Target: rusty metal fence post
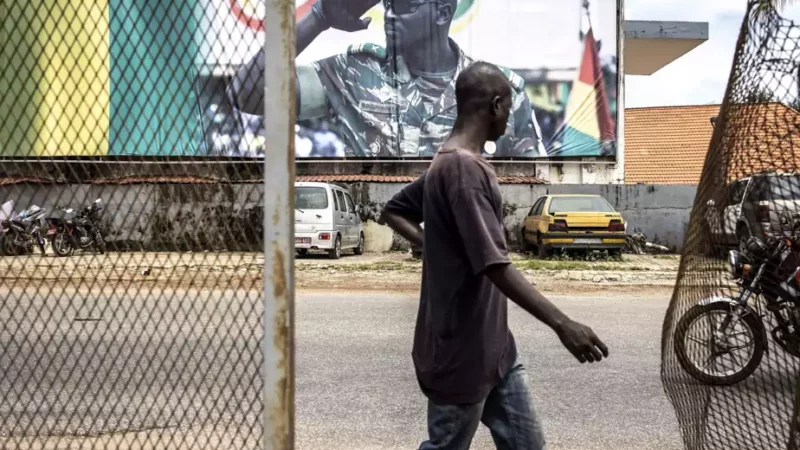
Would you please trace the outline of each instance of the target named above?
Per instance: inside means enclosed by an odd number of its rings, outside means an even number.
[[[264,366],[264,448],[268,450],[286,450],[294,448],[294,279],[293,275],[294,255],[293,229],[294,221],[294,172],[295,76],[294,62],[295,54],[295,0],[267,0],[264,24],[265,90],[264,113],[266,140],[270,148],[265,159],[264,231],[265,235],[264,330],[263,352]]]

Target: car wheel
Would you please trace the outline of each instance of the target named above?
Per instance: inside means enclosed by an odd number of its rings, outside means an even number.
[[[306,249],[301,249],[297,250],[298,257],[306,257],[308,254],[308,250]]]
[[[329,250],[328,254],[330,259],[340,259],[341,257],[341,240],[340,236],[337,235],[333,249]]]
[[[521,231],[521,246],[523,251],[528,252],[532,251],[533,250],[533,246],[531,244],[527,239],[527,232],[525,227],[523,227]]]
[[[540,236],[537,240],[537,255],[539,259],[544,259],[548,258],[550,252],[544,244]]]
[[[364,255],[365,238],[363,233],[360,233],[360,235],[358,245],[353,251],[355,255]]]

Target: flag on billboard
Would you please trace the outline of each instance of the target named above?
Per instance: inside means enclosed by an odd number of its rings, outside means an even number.
[[[572,85],[567,104],[564,124],[554,137],[554,142],[559,141],[558,145],[548,153],[552,156],[593,156],[614,154],[613,143],[615,139],[615,125],[611,116],[602,69],[599,58],[597,45],[591,28],[585,37],[583,53],[580,66]],[[612,149],[606,149],[610,144]]]
[[[41,157],[67,155],[95,156],[112,155],[195,155],[201,125],[196,83],[194,31],[197,27],[196,0],[178,2],[142,0],[98,0],[89,2],[72,0],[46,0],[42,2],[6,2],[10,7],[8,16],[0,14],[0,29],[19,29],[11,41],[0,38],[0,56],[13,55],[8,61],[13,70],[0,71],[0,93],[0,109],[11,112],[0,126],[0,155]],[[61,11],[48,17],[47,26],[41,25],[41,13],[53,10]],[[164,18],[169,18],[169,26],[165,26]]]

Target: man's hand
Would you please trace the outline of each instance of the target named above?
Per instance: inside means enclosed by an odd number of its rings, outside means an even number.
[[[609,353],[606,346],[590,328],[574,321],[569,320],[555,330],[560,339],[563,344],[581,363],[601,361],[603,357],[608,357]]]
[[[336,29],[349,32],[353,32],[367,29],[371,21],[369,18],[360,19],[364,14],[373,7],[378,4],[380,0],[318,0],[312,7],[312,13],[316,15],[319,20],[327,26]]]
[[[570,319],[528,282],[522,274],[510,263],[496,264],[486,269],[486,276],[511,300],[555,331],[566,348],[582,363],[599,361],[609,354],[606,346],[595,334],[591,329]]]

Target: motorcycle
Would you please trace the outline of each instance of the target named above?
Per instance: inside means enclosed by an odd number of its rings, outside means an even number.
[[[94,246],[100,254],[104,254],[106,250],[106,244],[99,228],[99,216],[103,208],[101,199],[97,199],[93,204],[85,208],[76,217],[68,218],[75,211],[71,208],[60,207],[56,209],[63,212],[68,216],[64,218],[51,217],[47,218],[48,227],[47,236],[56,255],[60,257],[71,256],[77,248],[84,251]]]
[[[728,261],[729,270],[738,287],[738,293],[735,297],[720,295],[705,299],[687,311],[678,321],[674,343],[674,348],[680,364],[689,375],[706,384],[722,386],[735,384],[744,380],[754,373],[768,349],[768,336],[765,322],[771,313],[776,325],[771,331],[772,339],[789,355],[800,358],[800,257],[800,238],[769,238],[766,242],[756,237],[750,237],[746,242],[744,253],[737,250],[730,251]],[[768,313],[762,313],[760,297]],[[725,363],[718,362],[722,358],[728,358]],[[697,331],[707,334],[699,337]]]
[[[46,255],[45,246],[45,241],[41,233],[41,227],[42,221],[47,212],[47,210],[34,205],[30,208],[19,213],[17,217],[3,220],[0,224],[2,228],[0,232],[0,248],[3,254],[11,256],[16,256],[22,254],[30,254],[34,252],[33,246],[37,245],[41,252],[42,257]]]

